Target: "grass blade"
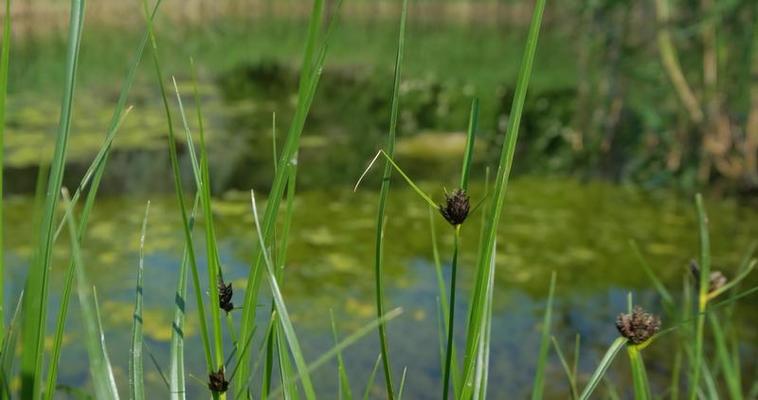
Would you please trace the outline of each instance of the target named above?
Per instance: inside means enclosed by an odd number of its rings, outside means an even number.
[[[0,352],[0,399],[4,400],[13,398],[13,394],[11,390],[11,383],[7,380],[11,376],[18,335],[18,320],[23,302],[23,290],[19,296],[16,307],[9,324],[2,339],[2,344]]]
[[[352,400],[352,393],[344,362],[341,350],[337,354],[339,385],[340,389],[339,394],[339,400]],[[339,342],[336,325],[334,318],[333,310],[330,310],[331,321],[332,329],[333,336],[335,341],[336,346]]]
[[[3,30],[2,49],[0,55],[0,149],[4,149],[5,121],[5,113],[7,94],[11,34],[11,15],[10,0],[5,0],[5,11],[3,21]],[[5,314],[4,310],[5,298],[5,282],[4,278],[5,274],[4,264],[3,235],[2,229],[0,229],[0,338],[5,338]],[[3,188],[4,152],[0,150],[0,226],[2,226],[3,216]]]
[[[480,345],[477,350],[477,359],[475,367],[475,378],[473,388],[473,400],[487,399],[487,388],[489,369],[490,346],[492,311],[492,304],[494,292],[494,281],[496,250],[496,241],[493,245],[492,257],[490,261],[490,269],[487,279],[488,283],[485,295],[483,326],[480,332]]]
[[[611,345],[608,349],[593,373],[579,397],[580,400],[585,400],[589,399],[591,395],[603,378],[605,373],[619,352],[623,349],[627,342],[627,339],[623,337],[618,337]]]
[[[380,366],[381,362],[381,354],[378,355],[368,379],[362,400],[368,400],[371,390],[374,384],[375,378]]]
[[[551,339],[557,355],[566,375],[570,390],[571,395],[571,399],[578,399],[578,393],[576,385],[576,381],[574,372],[568,363],[564,355],[556,338],[552,335]]]
[[[397,308],[387,312],[384,318],[380,319],[375,319],[365,325],[345,338],[338,344],[320,356],[314,361],[307,366],[307,371],[312,372],[322,366],[335,357],[340,352],[351,346],[368,334],[375,330],[378,324],[388,322],[402,314],[402,308]],[[281,389],[271,392],[269,398],[276,396]],[[299,372],[298,373],[294,380],[300,380],[301,376]]]
[[[384,287],[383,276],[383,246],[385,215],[386,204],[389,195],[392,167],[389,160],[386,161],[380,190],[376,222],[374,265],[377,318],[383,318],[385,313]],[[394,153],[399,105],[399,88],[404,51],[407,10],[407,0],[403,0],[397,50],[395,61],[390,121],[390,126],[387,141],[387,147],[388,158],[392,157]],[[379,323],[378,329],[387,396],[388,400],[394,400],[394,395],[393,381],[386,329],[385,324]]]
[[[85,4],[85,0],[72,0],[71,3],[64,89],[55,147],[52,159],[45,201],[41,215],[37,257],[30,268],[26,286],[27,295],[24,314],[23,331],[24,343],[22,357],[22,398],[40,398],[40,384],[43,360],[43,347],[45,335],[48,299],[49,274],[53,244],[53,221],[61,187],[69,139],[72,113]]]
[[[708,231],[708,220],[703,202],[702,195],[697,194],[695,198],[699,225],[700,242],[701,252],[700,256],[701,260],[698,287],[698,315],[696,320],[694,352],[691,368],[691,374],[692,378],[690,386],[689,400],[697,400],[697,388],[699,387],[701,372],[701,366],[703,359],[703,341],[705,320],[706,318],[705,313],[707,308],[710,270],[710,245]]]
[[[342,4],[341,0],[336,3],[334,16],[328,26],[324,40],[320,50],[314,58],[313,54],[319,30],[320,32],[323,0],[314,0],[314,7],[309,24],[309,31],[304,52],[303,67],[298,95],[297,106],[278,162],[279,162],[267,203],[262,222],[264,238],[270,238],[276,222],[279,207],[287,180],[287,173],[286,166],[295,156],[299,147],[300,137],[318,85],[329,45],[332,31],[336,23],[336,17]],[[258,248],[254,252],[245,293],[239,337],[246,337],[254,328],[255,323],[256,303],[264,269],[261,265],[263,261],[262,249]],[[249,375],[249,362],[243,362],[235,387],[242,388],[246,387],[245,380]]]
[[[532,400],[537,400],[543,398],[544,386],[544,372],[547,362],[547,357],[549,348],[550,336],[550,327],[552,315],[556,278],[557,272],[553,271],[551,278],[548,298],[542,328],[541,342],[540,347],[532,394]]]
[[[133,320],[131,349],[130,370],[130,381],[131,399],[136,400],[140,400],[145,398],[144,390],[143,335],[143,321],[142,317],[143,299],[144,256],[144,248],[150,204],[148,200],[142,224],[140,239],[139,262],[135,300],[135,304]]]
[[[649,400],[651,397],[650,389],[647,376],[646,371],[642,357],[641,350],[636,345],[629,345],[627,348],[627,352],[630,362],[632,372],[634,389],[634,396],[635,400]]]
[[[89,357],[90,370],[97,398],[106,399],[118,399],[119,397],[111,365],[108,356],[101,324],[98,304],[94,287],[90,287],[86,274],[77,237],[77,227],[73,216],[67,191],[63,189],[63,196],[67,211],[66,215],[70,238],[73,261],[76,267],[77,289],[84,327],[85,337],[85,344]]]
[[[305,394],[308,400],[314,400],[316,397],[307,367],[295,332],[293,327],[276,279],[274,267],[272,263],[265,245],[258,216],[254,193],[251,190],[251,200],[253,215],[259,243],[267,269],[268,275],[267,275],[283,332],[288,343],[294,359],[296,367],[301,378]]]
[[[150,38],[151,52],[156,76],[159,86],[168,129],[169,154],[173,175],[174,187],[181,217],[186,249],[192,273],[192,277],[201,329],[201,335],[208,371],[217,371],[223,364],[223,357],[220,362],[215,363],[212,356],[203,296],[203,291],[200,284],[199,274],[192,236],[184,198],[184,194],[177,154],[177,147],[172,118],[168,101],[158,54],[157,42],[153,31],[152,20],[148,18],[147,0],[143,0],[143,5],[148,33]],[[214,398],[219,395],[215,392]],[[217,369],[216,364],[221,364]]]
[[[521,118],[535,54],[546,0],[537,0],[535,6],[526,44],[525,53],[519,72],[516,89],[508,122],[507,135],[502,147],[495,184],[493,189],[494,195],[492,200],[488,223],[477,264],[476,280],[469,312],[466,349],[464,355],[464,388],[468,387],[469,382],[473,379],[476,362],[477,348],[480,344],[484,315],[489,272],[491,259],[498,226],[503,207],[507,186],[515,152]],[[461,396],[465,399],[470,397],[472,393],[464,391]]]
[[[407,367],[405,367],[402,374],[397,397],[398,400],[402,400],[404,391],[406,381],[407,371]]]
[[[185,245],[181,262],[175,298],[175,306],[170,346],[169,390],[170,394],[172,400],[182,400],[186,397],[184,361],[184,328],[186,313],[187,281],[189,258],[188,249]],[[190,219],[190,231],[194,227],[194,223],[199,203],[199,195],[196,195],[195,204]]]

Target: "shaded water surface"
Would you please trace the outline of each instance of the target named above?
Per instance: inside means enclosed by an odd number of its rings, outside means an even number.
[[[538,348],[539,331],[551,270],[559,272],[553,333],[569,354],[576,334],[582,335],[582,348],[579,368],[585,380],[615,335],[614,317],[625,309],[626,295],[631,291],[640,305],[660,311],[660,303],[628,245],[630,239],[637,240],[650,263],[677,293],[688,261],[699,253],[694,208],[689,199],[666,193],[645,193],[619,186],[540,178],[515,179],[508,194],[498,241],[492,340],[490,398],[525,398],[529,392]],[[324,190],[308,189],[298,194],[283,286],[285,298],[308,360],[312,360],[332,347],[328,310],[334,311],[342,338],[369,322],[374,317],[373,243],[377,195],[369,182],[356,193],[346,189]],[[386,237],[387,307],[403,307],[403,314],[389,324],[390,348],[398,380],[403,367],[408,366],[407,397],[414,399],[439,398],[440,377],[437,289],[431,246],[429,212],[425,204],[398,181],[392,190]],[[105,197],[97,203],[85,242],[86,268],[98,291],[109,350],[120,387],[126,390],[140,226],[146,198]],[[144,323],[147,349],[167,373],[172,309],[182,242],[178,211],[173,196],[153,195],[146,242]],[[214,210],[224,275],[235,286],[234,303],[241,304],[255,241],[247,193],[228,192],[215,201]],[[758,210],[731,201],[708,198],[715,266],[731,277],[750,241],[758,236]],[[30,227],[31,199],[20,197],[10,199],[6,216],[7,258],[11,266],[8,290],[14,300],[20,291],[34,240]],[[59,379],[63,385],[90,387],[77,302],[72,303]],[[479,213],[475,213],[463,229],[463,247],[456,326],[461,347],[479,232]],[[374,331],[344,353],[354,391],[362,392],[380,347]],[[758,330],[748,317],[758,304],[755,298],[746,298],[738,307],[737,317],[747,377],[753,376]],[[188,306],[186,360],[188,373],[205,380],[204,364],[193,299]],[[672,337],[654,343],[646,353],[651,377],[657,386],[668,378],[673,359],[666,351]],[[63,271],[67,263],[68,252],[63,237],[57,248],[51,287],[50,326],[60,297]],[[546,391],[548,398],[567,399],[565,380],[558,359],[551,354]],[[316,390],[326,398],[334,398],[337,388],[336,368],[327,365],[315,372]],[[434,213],[445,276],[449,274],[452,235],[449,226]],[[149,398],[165,398],[168,390],[149,358],[145,368]],[[612,381],[622,390],[630,386],[627,363],[621,357],[611,370]],[[206,390],[197,379],[187,379],[190,398],[201,398]],[[202,225],[196,227],[200,267],[205,265]],[[258,305],[261,314],[271,306],[267,290]],[[424,187],[439,199],[443,189],[433,183]],[[383,398],[380,379],[372,390],[374,398]],[[475,202],[482,197],[481,185],[471,191]],[[259,336],[252,343],[256,352],[260,347]],[[256,374],[252,386],[257,392],[259,378]]]

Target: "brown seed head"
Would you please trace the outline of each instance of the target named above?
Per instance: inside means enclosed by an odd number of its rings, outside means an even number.
[[[224,370],[223,365],[217,372],[213,372],[209,374],[209,381],[208,386],[211,391],[219,393],[225,393],[228,389],[229,383],[226,379],[224,374]]]
[[[456,226],[462,224],[467,217],[470,209],[469,197],[463,189],[456,189],[450,194],[445,194],[445,203],[439,205],[439,210],[442,215],[451,225]]]
[[[722,287],[726,284],[728,280],[722,272],[718,270],[713,270],[709,276],[709,284],[708,293],[712,292]],[[696,289],[699,289],[700,277],[700,269],[698,264],[694,259],[690,263],[690,269],[694,279]]]
[[[639,344],[644,342],[651,338],[660,328],[661,323],[660,318],[652,314],[646,313],[641,307],[636,306],[631,314],[621,314],[617,317],[616,326],[622,336],[626,338],[634,344]]]
[[[218,283],[219,296],[219,307],[228,313],[233,310],[234,306],[231,300],[233,295],[232,284],[230,283],[226,284],[222,281]]]

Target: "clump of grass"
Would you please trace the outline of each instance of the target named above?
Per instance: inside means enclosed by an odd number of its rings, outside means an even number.
[[[73,105],[79,44],[84,14],[84,0],[73,0],[67,59],[67,77],[55,152],[48,180],[41,168],[39,211],[39,241],[25,291],[8,326],[0,323],[0,378],[2,398],[12,398],[10,383],[19,325],[22,321],[21,397],[28,398],[54,398],[57,385],[57,372],[70,297],[75,289],[78,296],[93,387],[97,398],[118,399],[119,395],[104,336],[96,290],[89,283],[82,255],[82,241],[115,134],[128,112],[125,101],[147,42],[151,46],[154,69],[167,122],[168,148],[178,209],[182,222],[184,249],[178,272],[171,337],[169,378],[163,377],[158,361],[154,361],[174,400],[186,398],[185,363],[184,359],[187,279],[191,278],[196,300],[207,380],[202,382],[214,399],[252,397],[253,359],[265,360],[261,389],[262,398],[317,399],[317,391],[311,373],[336,357],[340,399],[354,398],[343,351],[366,335],[378,330],[381,347],[362,398],[367,399],[381,364],[387,399],[400,399],[413,378],[405,367],[395,391],[386,326],[402,310],[386,310],[383,275],[384,226],[392,172],[396,171],[428,205],[433,229],[435,213],[453,228],[453,250],[450,260],[450,290],[446,291],[434,229],[432,237],[441,311],[440,317],[442,397],[465,400],[487,398],[498,226],[503,208],[546,0],[536,1],[492,196],[485,195],[479,203],[484,223],[479,238],[474,287],[470,297],[462,364],[458,366],[454,336],[458,270],[464,223],[480,208],[471,204],[468,192],[478,120],[478,100],[472,102],[459,186],[445,196],[443,204],[437,204],[393,160],[400,103],[400,87],[408,2],[403,0],[396,57],[389,131],[386,148],[378,152],[358,183],[381,155],[385,161],[379,193],[374,260],[377,317],[341,340],[332,314],[333,348],[308,363],[282,293],[288,243],[294,207],[299,141],[319,80],[336,18],[332,19],[323,33],[324,0],[315,0],[304,51],[297,107],[282,151],[278,154],[274,137],[274,181],[262,219],[252,190],[250,202],[255,236],[254,253],[241,312],[235,313],[231,283],[225,283],[212,210],[211,180],[203,116],[198,95],[196,73],[192,64],[199,143],[197,153],[179,88],[173,79],[174,90],[189,149],[195,190],[193,210],[188,212],[178,156],[176,134],[152,22],[161,0],[150,10],[143,1],[146,32],[124,83],[105,141],[72,198],[62,184]],[[602,381],[612,388],[605,375],[617,355],[625,348],[630,361],[635,400],[653,397],[641,352],[664,334],[677,331],[693,337],[676,356],[671,392],[678,393],[682,353],[690,365],[690,395],[696,397],[699,391],[718,396],[717,379],[723,376],[730,398],[744,398],[737,343],[717,312],[723,308],[728,321],[734,301],[758,291],[758,287],[741,292],[736,289],[756,265],[750,251],[732,281],[712,272],[707,218],[702,197],[696,196],[699,224],[701,255],[695,283],[685,280],[684,305],[678,309],[672,296],[647,263],[635,243],[632,247],[659,294],[672,324],[661,332],[659,318],[632,306],[616,320],[620,336],[611,345],[580,393],[578,389],[579,339],[574,346],[574,366],[570,366],[554,336],[552,342],[568,379],[571,399],[588,399]],[[70,266],[66,271],[45,389],[40,385],[44,362],[42,354],[52,248],[61,228],[67,227],[71,253]],[[142,219],[129,370],[129,390],[131,399],[146,399],[143,354],[146,350],[142,329],[144,253],[148,214],[148,207]],[[531,395],[532,400],[542,400],[551,338],[551,326],[557,276],[551,274]],[[263,280],[267,281],[273,300],[270,317],[257,352],[250,346],[258,329],[255,310]],[[207,256],[207,293],[201,282],[192,229],[199,212],[204,219],[203,234]],[[6,12],[0,68],[0,123],[4,122],[10,20]],[[706,321],[710,322],[716,357],[714,366],[706,359]],[[61,192],[65,213],[58,231],[53,228]],[[89,187],[86,200],[78,217],[75,208],[77,198]],[[281,203],[285,201],[284,229],[276,231]],[[697,292],[694,317],[690,312],[693,289]],[[272,382],[277,370],[281,380],[278,388]],[[718,303],[714,300],[728,291],[731,295]],[[239,319],[239,330],[235,329],[235,317]]]

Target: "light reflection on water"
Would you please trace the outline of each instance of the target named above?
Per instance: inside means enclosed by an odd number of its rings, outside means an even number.
[[[529,392],[539,341],[539,330],[551,270],[559,271],[553,331],[570,359],[575,333],[583,337],[579,367],[586,379],[605,348],[615,338],[614,316],[625,309],[626,293],[631,290],[640,304],[660,311],[659,302],[629,249],[628,239],[637,239],[653,266],[676,292],[687,262],[698,253],[694,211],[688,199],[664,193],[644,193],[617,186],[552,179],[524,178],[515,180],[509,192],[499,242],[493,319],[490,398],[525,398]],[[342,338],[373,319],[373,241],[376,194],[367,187],[356,194],[347,189],[302,192],[297,199],[283,292],[308,359],[312,360],[333,346],[328,315],[333,308]],[[390,347],[398,380],[404,366],[408,366],[408,399],[439,398],[438,293],[431,253],[428,212],[423,202],[398,184],[392,192],[386,238],[387,308],[403,307],[403,315],[389,324]],[[145,199],[103,198],[97,205],[84,246],[88,273],[98,289],[110,353],[120,385],[126,390],[128,358],[140,221]],[[144,323],[147,347],[166,373],[172,309],[182,237],[173,197],[153,198],[146,242]],[[217,201],[214,208],[225,276],[235,287],[234,303],[240,305],[255,241],[246,195],[230,193]],[[730,276],[758,231],[758,211],[714,198],[708,199],[715,265]],[[29,200],[12,199],[7,212],[8,260],[12,266],[9,292],[18,293],[23,281],[24,261],[30,255]],[[79,307],[73,300],[59,381],[77,387],[87,382],[86,351],[81,345]],[[458,342],[462,347],[468,293],[472,283],[480,215],[474,214],[464,228],[460,287],[463,292],[456,310]],[[361,393],[379,350],[374,332],[344,353],[354,391]],[[203,360],[192,298],[188,300],[186,361],[188,372],[204,381]],[[671,361],[665,347],[672,336],[646,351],[651,377],[658,386],[668,377]],[[755,358],[758,332],[746,317],[757,301],[748,297],[741,307],[744,362]],[[566,384],[558,359],[552,354],[548,371],[546,398],[566,398]],[[64,239],[56,250],[50,312],[56,311],[68,251]],[[318,391],[328,397],[337,391],[336,369],[328,365],[314,373]],[[166,395],[166,387],[149,359],[145,369],[150,397]],[[450,256],[451,234],[444,222],[435,217],[443,261]],[[610,376],[623,389],[629,380],[625,361],[615,363]],[[187,379],[190,398],[199,397],[206,389],[195,379]],[[205,265],[200,224],[196,234],[200,265]],[[267,292],[259,304],[259,314],[266,314],[270,303]],[[429,192],[441,198],[442,188],[425,185]],[[380,376],[372,393],[381,398]],[[475,202],[481,195],[481,186],[471,191]],[[747,374],[756,366],[749,364]]]

